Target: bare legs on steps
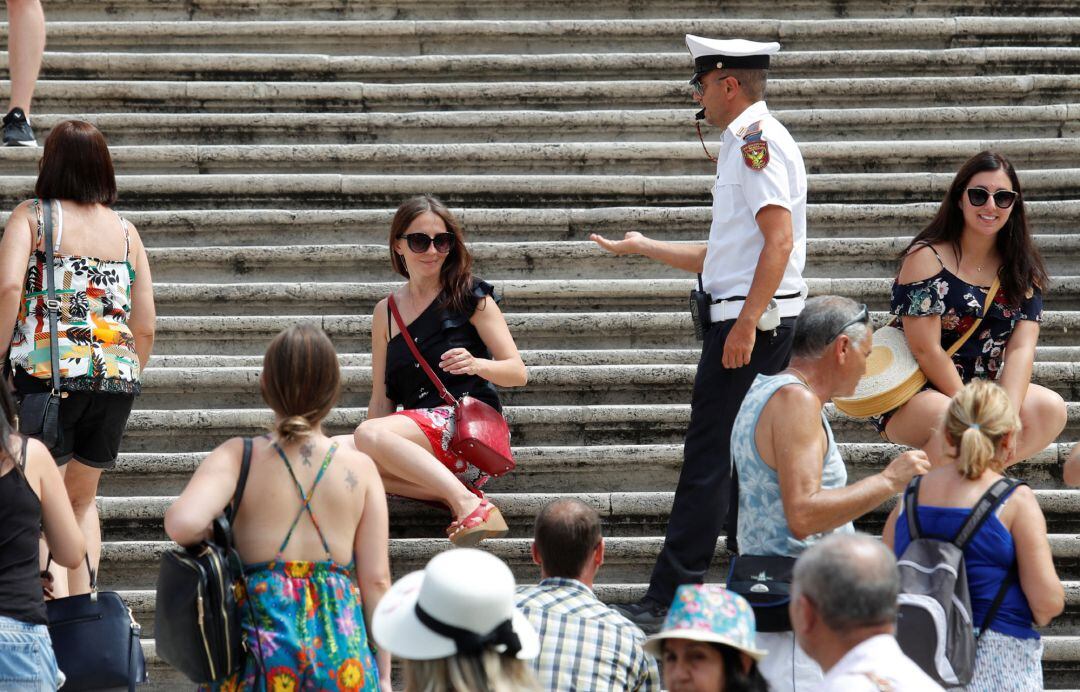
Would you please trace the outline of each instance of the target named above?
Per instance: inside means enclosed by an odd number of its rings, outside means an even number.
[[[891,442],[926,450],[933,462],[938,463],[947,456],[940,433],[940,423],[950,403],[950,398],[934,390],[926,390],[918,394],[894,414],[887,424],[886,433]],[[1032,457],[1054,441],[1065,427],[1067,414],[1064,401],[1060,395],[1040,385],[1029,384],[1020,413],[1022,429],[1013,463]],[[1080,471],[1075,479],[1080,483]]]

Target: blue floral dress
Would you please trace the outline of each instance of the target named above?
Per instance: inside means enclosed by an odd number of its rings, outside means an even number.
[[[200,687],[203,691],[234,692],[249,690],[273,692],[296,692],[322,690],[341,692],[378,692],[379,673],[366,628],[353,564],[343,565],[331,559],[329,548],[311,509],[310,500],[338,446],[335,442],[328,451],[318,474],[310,489],[305,494],[280,446],[273,445],[289,470],[303,503],[275,559],[269,562],[245,565],[246,588],[238,588],[240,612],[248,654],[244,667],[221,683]],[[325,561],[287,561],[280,558],[301,516],[307,511],[328,556]]]
[[[936,250],[931,247],[941,266],[941,271],[927,279],[906,284],[894,283],[892,289],[891,313],[899,317],[941,316],[941,347],[947,350],[961,337],[982,314],[989,287],[967,283],[946,268]],[[951,358],[957,372],[964,384],[974,379],[996,380],[1000,374],[1006,345],[1018,320],[1041,321],[1043,309],[1042,293],[1035,287],[1029,296],[1018,305],[1010,304],[1003,289],[999,288],[988,312],[976,331]],[[883,438],[886,424],[894,413],[895,409],[871,420]],[[902,320],[897,319],[894,326],[903,330]],[[924,389],[934,389],[928,382]]]

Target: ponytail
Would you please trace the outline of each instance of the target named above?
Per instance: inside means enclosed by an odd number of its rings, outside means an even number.
[[[1004,390],[992,382],[984,380],[974,380],[954,396],[945,417],[945,439],[955,450],[953,455],[957,460],[957,470],[967,479],[976,480],[987,470],[1001,472],[1004,467],[1003,442],[1007,435],[1018,433],[1021,427],[1019,418]]]

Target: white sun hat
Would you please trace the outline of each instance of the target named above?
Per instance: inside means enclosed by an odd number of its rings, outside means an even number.
[[[380,601],[373,616],[372,633],[377,644],[395,656],[413,660],[433,660],[458,654],[475,655],[486,648],[513,655],[520,659],[533,659],[539,654],[539,639],[531,624],[515,606],[515,579],[504,562],[488,553],[474,549],[460,548],[441,553],[430,560],[424,570],[410,573],[397,581]]]

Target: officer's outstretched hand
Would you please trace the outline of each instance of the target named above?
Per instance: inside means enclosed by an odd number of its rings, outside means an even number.
[[[589,238],[601,247],[610,252],[617,255],[636,254],[640,254],[641,250],[641,242],[646,238],[641,233],[634,231],[626,232],[622,240],[610,240],[596,233],[590,234]]]
[[[725,339],[724,350],[722,358],[722,364],[724,368],[732,369],[741,367],[749,364],[756,339],[756,324],[741,320],[737,320]]]

